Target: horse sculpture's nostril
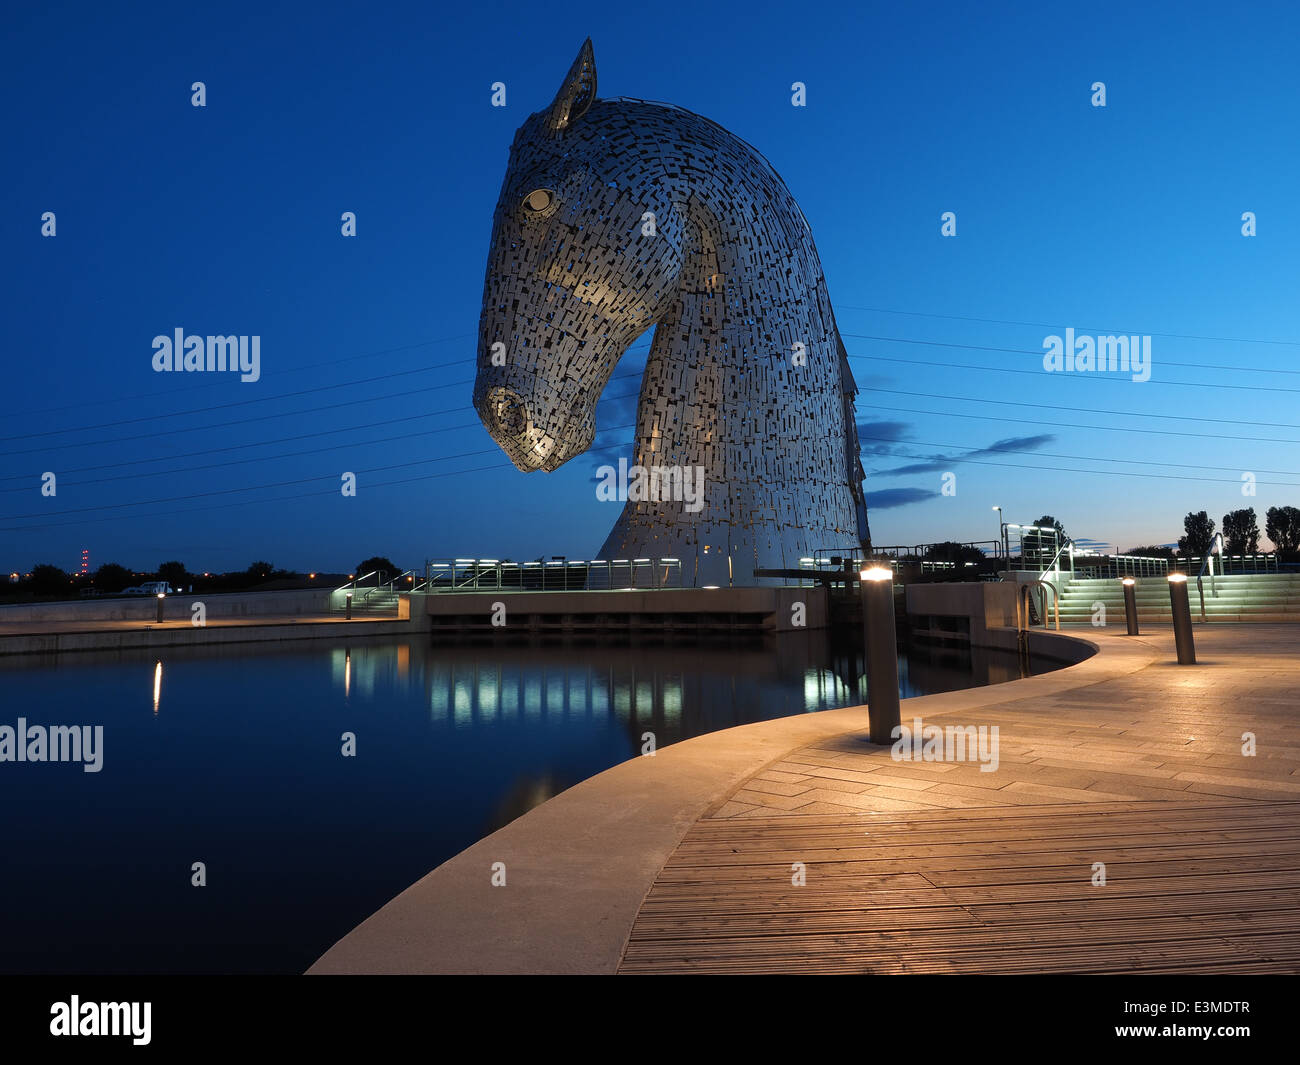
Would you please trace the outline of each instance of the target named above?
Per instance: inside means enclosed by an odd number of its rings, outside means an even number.
[[[494,423],[502,433],[516,437],[524,435],[527,429],[529,420],[526,407],[522,399],[513,391],[503,388],[495,388],[489,397],[489,410]]]

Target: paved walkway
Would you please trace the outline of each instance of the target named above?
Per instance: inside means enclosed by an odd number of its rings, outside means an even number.
[[[864,740],[865,712],[856,708],[752,725],[697,738],[620,766],[567,791],[441,866],[370,918],[317,962],[313,972],[1042,971],[1300,971],[1300,629],[1282,624],[1197,628],[1199,666],[1177,667],[1169,629],[1135,638],[1080,628],[1073,633],[1098,645],[1100,654],[1068,670],[998,686],[906,700],[903,721],[999,728],[997,770],[947,762],[901,762]],[[491,862],[506,862],[510,887],[490,887]]]

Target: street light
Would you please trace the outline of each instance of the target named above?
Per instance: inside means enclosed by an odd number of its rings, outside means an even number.
[[[864,660],[866,668],[868,688],[869,737],[872,743],[885,745],[893,741],[900,718],[897,653],[892,570],[879,565],[863,568],[859,573],[862,598],[864,635]]]
[[[1003,517],[1002,508],[996,505],[991,508],[999,514],[999,540],[1002,546],[1003,554],[1003,569],[1008,568],[1007,563],[1007,557],[1008,553],[1006,535],[1006,526],[1002,519]]]
[[[1127,635],[1139,635],[1139,628],[1135,592],[1136,580],[1132,577],[1124,577],[1122,581],[1125,608]]]
[[[1182,573],[1170,573],[1167,578],[1169,585],[1171,604],[1171,612],[1176,646],[1177,660],[1180,665],[1189,665],[1196,664],[1188,590],[1188,576]]]

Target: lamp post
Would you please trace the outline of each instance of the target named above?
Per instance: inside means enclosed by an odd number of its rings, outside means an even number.
[[[345,594],[345,620],[351,620],[352,616],[352,607],[353,593],[350,591]]]
[[[1003,553],[1003,570],[1007,569],[1006,528],[1003,519],[1002,508],[996,505],[991,508],[998,513],[999,527],[999,535],[998,539],[1001,544]]]
[[[164,613],[165,593],[157,593],[157,622],[162,623],[164,619]]]
[[[1138,619],[1136,606],[1135,587],[1135,579],[1131,577],[1126,577],[1122,579],[1126,618],[1127,634],[1131,636],[1139,634]]]
[[[1168,575],[1172,616],[1178,663],[1182,665],[1196,664],[1193,634],[1186,574],[1180,573],[1173,573]]]
[[[869,734],[872,743],[886,745],[891,743],[899,723],[900,705],[892,570],[877,565],[860,571],[864,632],[864,654],[868,685]]]

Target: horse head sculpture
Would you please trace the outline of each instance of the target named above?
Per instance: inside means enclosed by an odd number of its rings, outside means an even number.
[[[754,568],[792,568],[818,548],[853,550],[869,545],[853,406],[856,391],[807,222],[780,177],[756,150],[707,119],[670,105],[625,98],[597,99],[594,53],[588,39],[548,109],[529,116],[515,136],[493,223],[481,319],[474,405],[491,436],[521,471],[552,471],[592,446],[596,404],[623,353],[647,328],[656,327],[638,402],[633,469],[696,472],[704,485],[703,500],[682,499],[679,492],[631,493],[601,552],[602,558],[672,557],[681,559],[688,584],[754,584]]]

